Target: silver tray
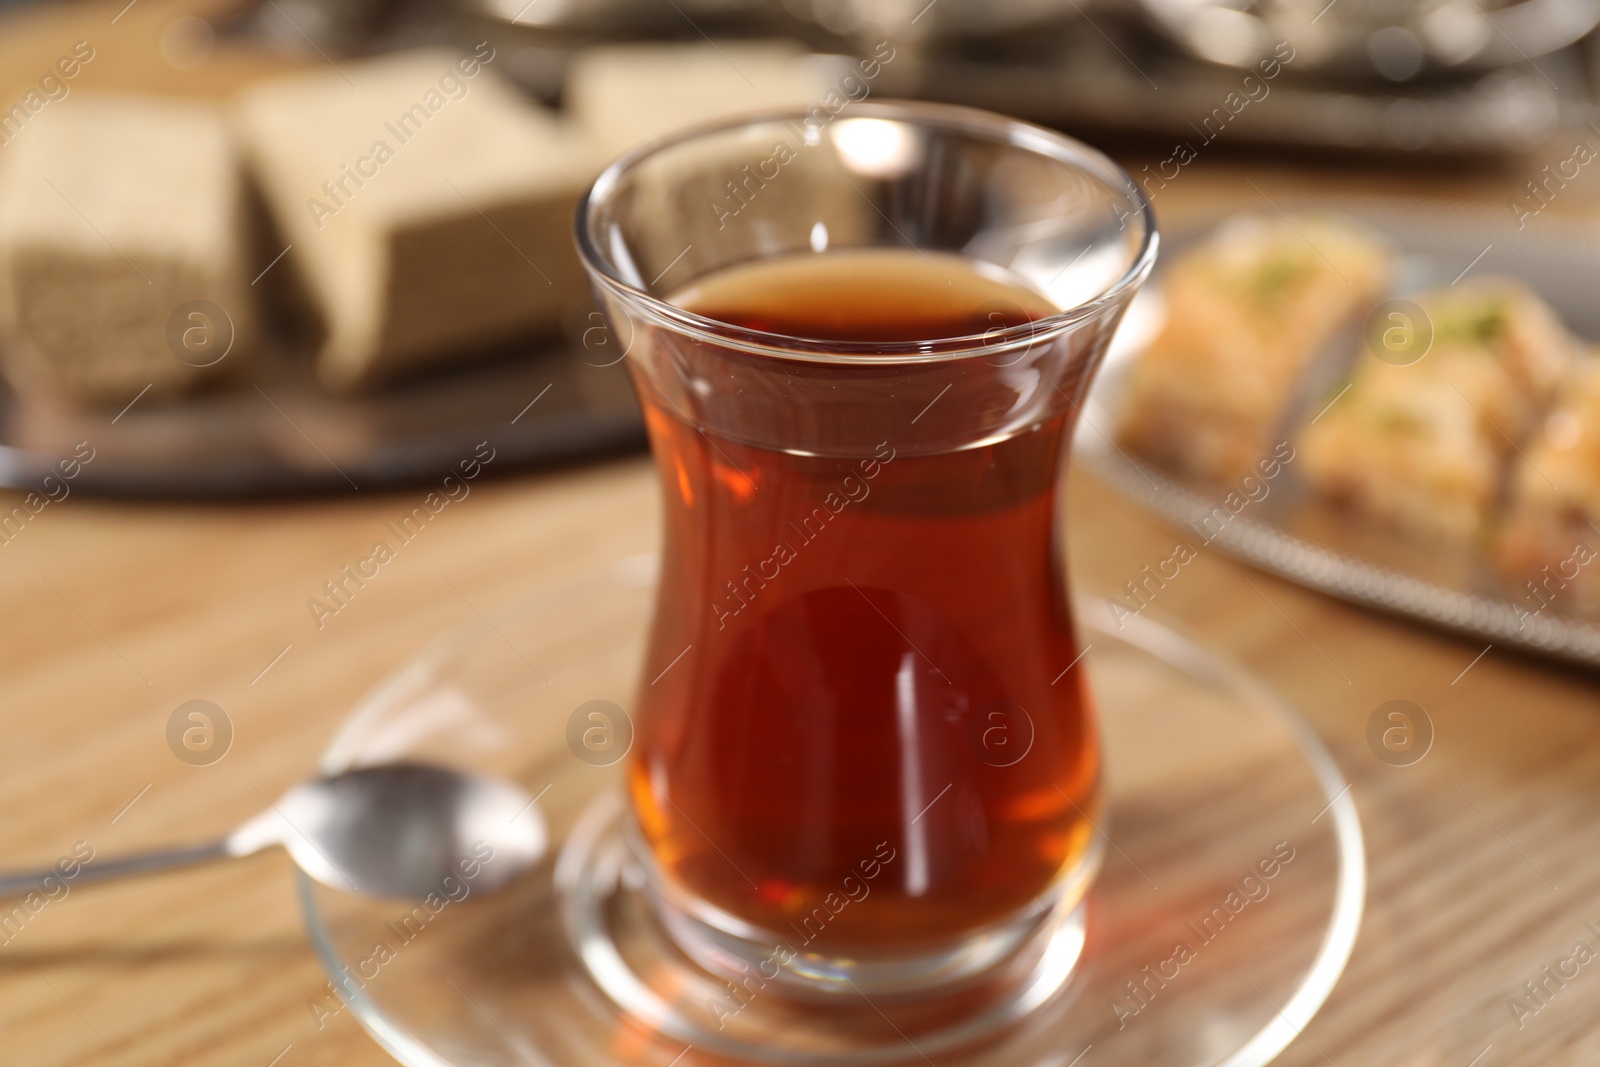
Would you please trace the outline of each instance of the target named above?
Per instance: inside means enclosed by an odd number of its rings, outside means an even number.
[[[1533,615],[1534,603],[1522,599],[1518,584],[1501,576],[1482,550],[1423,543],[1366,523],[1314,497],[1291,462],[1272,483],[1268,495],[1207,535],[1209,546],[1299,584],[1345,599],[1504,645],[1600,668],[1600,620],[1548,609]],[[1592,343],[1600,338],[1600,233],[1545,214],[1532,219],[1519,232],[1510,213],[1406,201],[1261,202],[1252,212],[1332,211],[1360,220],[1388,239],[1399,255],[1392,296],[1451,282],[1461,276],[1501,275],[1517,278],[1549,301],[1574,333]],[[1083,410],[1074,448],[1078,462],[1131,500],[1190,531],[1215,510],[1227,490],[1179,478],[1122,450],[1114,441],[1128,371],[1160,320],[1161,266],[1135,302]],[[1358,351],[1360,324],[1355,324],[1315,361],[1283,431],[1301,425],[1328,385],[1342,375]],[[1163,244],[1167,263],[1204,233],[1179,227]]]
[[[134,395],[123,409],[77,409],[21,398],[0,384],[0,487],[60,495],[59,463],[93,451],[65,488],[110,496],[229,497],[315,491],[345,492],[436,481],[475,456],[492,455],[494,472],[518,465],[558,462],[643,446],[644,427],[623,366],[609,351],[559,342],[515,345],[463,367],[440,371],[361,396],[334,396],[317,384],[306,350],[279,342],[253,355],[250,363],[200,393],[163,400]]]

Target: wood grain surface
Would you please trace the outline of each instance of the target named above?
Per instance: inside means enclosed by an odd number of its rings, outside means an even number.
[[[106,502],[75,494],[48,507],[0,552],[0,867],[56,863],[82,841],[99,856],[221,834],[308,771],[352,701],[418,644],[473,612],[450,583],[479,605],[502,605],[548,581],[656,547],[654,478],[642,457],[551,472],[485,477],[319,630],[305,604],[423,491],[239,504]],[[1482,1067],[1600,1063],[1600,960],[1548,981],[1580,939],[1600,950],[1600,684],[1595,677],[1343,605],[1205,553],[1163,591],[1150,613],[1185,626],[1254,668],[1300,705],[1342,765],[1368,834],[1372,892],[1355,959],[1326,1008],[1282,1057],[1287,1065]],[[390,1062],[345,1012],[319,1028],[314,1010],[324,977],[303,936],[285,857],[276,854],[126,884],[72,889],[0,937],[0,1065],[128,1067],[375,1065]],[[74,87],[118,85],[213,96],[282,61],[221,51],[200,68],[182,73],[159,59],[160,33],[188,4],[117,0],[49,8],[0,21],[0,99],[8,101],[77,39],[93,40],[98,57]],[[1325,169],[1219,156],[1198,161],[1156,199],[1166,218],[1208,215],[1298,193],[1398,193],[1473,202],[1500,212],[1545,163],[1566,158],[1581,132],[1493,171]],[[1071,561],[1080,588],[1108,593],[1169,553],[1178,534],[1080,474],[1071,485]],[[164,731],[174,707],[193,698],[220,704],[236,729],[230,752],[212,766],[188,766],[169,751]],[[1367,746],[1368,716],[1391,698],[1420,704],[1437,729],[1432,751],[1413,767],[1386,765]],[[1585,174],[1530,226],[1590,227],[1596,178]]]

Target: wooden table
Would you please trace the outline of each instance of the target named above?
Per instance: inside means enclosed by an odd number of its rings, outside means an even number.
[[[346,708],[413,647],[473,611],[446,581],[481,605],[503,604],[549,580],[655,548],[656,489],[644,458],[629,458],[549,473],[486,478],[320,631],[305,603],[418,494],[359,491],[324,499],[226,505],[106,502],[77,494],[51,506],[0,552],[0,854],[6,864],[53,863],[82,842],[99,856],[220,834],[309,770]],[[1282,1063],[1414,1067],[1600,1063],[1600,960],[1584,967],[1519,1026],[1507,1002],[1562,959],[1579,939],[1600,945],[1600,685],[1594,676],[1446,636],[1308,593],[1205,552],[1164,592],[1152,613],[1188,626],[1259,671],[1303,708],[1344,768],[1368,834],[1372,892],[1355,958],[1331,1000]],[[303,937],[285,858],[272,855],[118,886],[75,889],[0,939],[0,1064],[159,1067],[389,1063],[345,1012],[319,1029],[312,1007],[324,978]],[[213,61],[188,74],[148,61],[162,29],[184,5],[145,0],[110,23],[125,0],[17,18],[0,31],[0,85],[27,81],[75,38],[92,37],[101,56],[84,80],[210,95],[269,61]],[[1168,219],[1298,192],[1359,191],[1454,196],[1500,209],[1542,165],[1570,154],[1570,139],[1541,156],[1466,177],[1427,171],[1333,173],[1202,159],[1157,199]],[[1082,588],[1109,592],[1170,551],[1177,534],[1080,474],[1072,485],[1072,566]],[[1433,750],[1417,765],[1399,769],[1376,759],[1364,736],[1371,711],[1396,697],[1420,704],[1438,729]],[[220,704],[237,730],[231,751],[213,766],[193,767],[173,757],[164,735],[173,708],[197,697]],[[1587,225],[1594,180],[1586,175],[1535,226]]]

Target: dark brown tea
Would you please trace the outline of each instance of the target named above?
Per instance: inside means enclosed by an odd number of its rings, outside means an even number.
[[[641,831],[666,879],[732,917],[803,952],[877,951],[939,943],[1017,916],[1078,868],[1090,846],[1097,793],[1098,749],[1075,638],[1056,549],[1056,472],[1071,405],[1000,439],[933,454],[890,440],[854,456],[763,448],[689,424],[682,408],[640,380],[647,423],[667,494],[662,583],[637,721],[629,784]],[[703,278],[672,301],[705,316],[754,329],[814,339],[887,342],[959,337],[1043,317],[1056,309],[1020,282],[952,255],[877,250],[768,259]]]

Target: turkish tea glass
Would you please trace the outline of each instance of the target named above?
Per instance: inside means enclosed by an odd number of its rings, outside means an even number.
[[[662,569],[627,778],[635,845],[659,920],[681,951],[717,974],[806,997],[845,992],[908,996],[971,986],[1077,909],[1099,863],[1100,751],[1065,579],[1061,467],[1080,404],[1119,320],[1155,261],[1154,216],[1134,182],[1102,154],[1054,132],[971,109],[903,102],[864,102],[725,122],[656,141],[618,160],[596,182],[579,211],[578,242],[618,357],[624,356],[644,412],[664,505]],[[775,333],[702,315],[674,298],[714,273],[776,261],[876,250],[948,265],[952,257],[1026,291],[1047,310],[1032,314],[1002,298],[974,307],[958,335],[855,341]]]

